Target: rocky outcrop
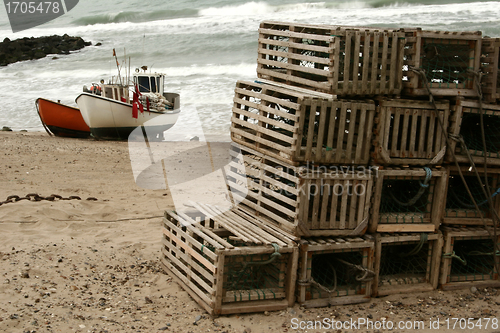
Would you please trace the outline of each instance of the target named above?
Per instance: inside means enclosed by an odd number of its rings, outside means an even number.
[[[52,35],[54,36],[24,38],[11,41],[9,38],[5,38],[1,44],[0,42],[0,66],[3,66],[20,61],[38,59],[42,58],[50,54],[68,54],[72,51],[91,45],[91,42],[86,42],[80,37],[73,37],[66,34],[62,36]]]

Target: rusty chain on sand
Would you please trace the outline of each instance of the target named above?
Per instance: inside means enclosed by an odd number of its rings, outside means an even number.
[[[45,200],[49,201],[70,200],[82,200],[81,197],[77,196],[62,197],[62,196],[55,194],[45,197],[39,195],[35,193],[30,193],[23,197],[21,197],[17,195],[9,195],[5,201],[0,201],[0,206],[4,204],[17,202],[22,200],[35,201],[40,201]],[[92,201],[96,201],[99,200],[93,197],[89,197],[85,200]]]

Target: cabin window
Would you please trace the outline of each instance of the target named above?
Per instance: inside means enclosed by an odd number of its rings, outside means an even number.
[[[151,79],[151,92],[157,92],[157,85],[156,78],[154,77],[149,78]]]
[[[138,76],[138,81],[139,91],[142,92],[149,92],[151,91],[151,87],[149,79],[149,77],[140,76],[139,78]]]
[[[151,92],[155,93],[159,92],[160,87],[161,77],[138,76],[137,78],[137,82],[139,89],[140,92]]]

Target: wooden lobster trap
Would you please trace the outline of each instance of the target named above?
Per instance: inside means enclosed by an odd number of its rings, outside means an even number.
[[[450,127],[448,131],[450,135],[458,140],[451,140],[449,151],[446,155],[446,159],[449,163],[453,161],[453,157],[451,152],[454,152],[458,162],[470,164],[469,154],[475,164],[484,164],[485,155],[488,165],[500,166],[500,133],[498,129],[500,128],[500,105],[490,104],[486,104],[473,100],[457,99],[456,103],[451,107]],[[483,128],[486,142],[486,150],[483,146],[482,135]],[[481,126],[481,113],[482,113],[484,126]]]
[[[367,165],[370,157],[371,141],[375,105],[373,101],[362,101],[334,100],[330,97],[320,97],[307,92],[303,93],[294,90],[266,84],[238,81],[236,87],[235,92],[231,130],[232,140],[289,163],[296,165],[301,162]]]
[[[434,104],[426,101],[397,99],[396,100],[381,100],[377,108],[377,115],[375,119],[376,126],[374,142],[373,160],[374,164],[389,165],[433,165],[440,164],[444,157],[446,149],[446,137],[440,122],[447,130],[450,111],[448,102],[438,102]],[[438,109],[436,113],[434,106]]]
[[[282,231],[262,223],[240,210],[221,211],[218,207],[201,204],[194,204],[199,211],[195,215],[171,212],[166,212],[164,220],[161,261],[165,269],[197,303],[212,315],[281,310],[293,305],[298,257],[298,249],[292,238]]]
[[[418,28],[413,29],[402,29],[406,38],[403,73],[403,89],[402,94],[409,96],[429,96],[429,91],[436,96],[469,96],[478,97],[478,92],[476,86],[480,69],[482,36],[480,31],[471,32],[425,31]]]
[[[477,168],[481,180],[479,180],[474,172],[470,170],[470,166],[466,165],[461,166],[461,171],[467,185],[473,197],[479,208],[479,212],[476,208],[456,167],[454,165],[448,167],[449,178],[447,187],[446,202],[443,220],[443,224],[466,225],[493,225],[495,211],[500,213],[500,196],[497,195],[500,193],[500,169],[496,168],[490,168],[487,170],[488,176],[488,183],[494,210],[491,212],[487,198],[487,192],[485,187],[484,174],[484,168]]]
[[[301,240],[299,248],[300,253],[296,292],[298,303],[305,307],[321,307],[331,305],[352,304],[370,301],[372,281],[375,275],[373,270],[374,238],[370,235],[365,235],[361,237],[317,238],[309,238]]]
[[[482,39],[482,47],[481,70],[483,76],[481,80],[481,87],[484,101],[494,104],[498,100],[500,99],[500,77],[499,79],[500,71],[500,38],[485,38]]]
[[[371,218],[368,229],[369,233],[382,232],[433,232],[438,229],[442,218],[448,173],[445,168],[424,168],[387,168],[379,170],[375,182],[371,212]]]
[[[294,23],[263,21],[259,29],[259,38],[257,72],[259,78],[266,79],[312,90],[342,96],[399,95],[402,88],[402,77],[404,38],[404,34],[393,29],[385,29],[346,27],[326,25],[310,25]]]
[[[319,167],[312,166],[296,167],[246,147],[240,147],[243,158],[236,162],[232,162],[227,170],[226,178],[233,202],[240,208],[264,220],[269,221],[277,225],[282,229],[296,236],[317,236],[362,235],[367,229],[369,208],[372,192],[372,181],[374,170],[361,167],[346,167],[342,168],[337,166]],[[233,147],[233,154],[240,153]]]
[[[443,239],[442,235],[439,231],[438,233],[424,233],[418,234],[396,233],[391,234],[379,233],[375,234],[375,278],[373,282],[373,296],[379,296],[411,292],[422,292],[434,290],[438,286],[440,258],[443,244]]]
[[[440,285],[443,290],[449,290],[467,288],[472,286],[481,287],[500,287],[500,282],[499,277],[500,253],[499,249],[500,243],[500,237],[492,228],[476,227],[461,228],[448,226],[442,226],[444,242],[441,264],[441,268]]]

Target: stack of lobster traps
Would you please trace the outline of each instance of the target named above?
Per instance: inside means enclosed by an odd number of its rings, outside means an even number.
[[[165,218],[164,239],[164,263],[179,279],[186,290],[211,313],[218,314],[279,309],[297,302],[305,307],[310,307],[367,302],[374,296],[481,285],[500,285],[498,273],[499,257],[498,214],[500,207],[500,124],[499,39],[482,37],[480,32],[424,31],[418,28],[382,28],[321,25],[265,21],[259,27],[257,71],[258,80],[236,82],[231,122],[231,161],[225,174],[232,208],[228,212],[200,204],[194,217],[168,213]]]

